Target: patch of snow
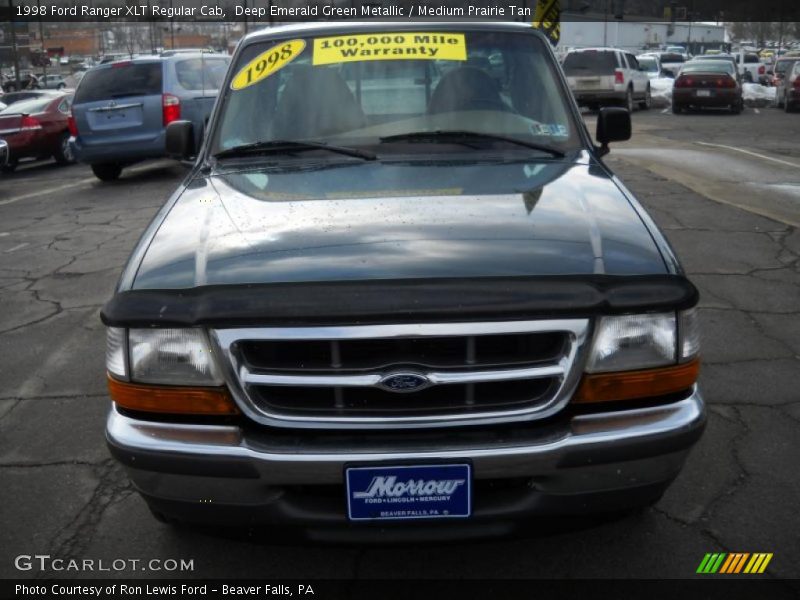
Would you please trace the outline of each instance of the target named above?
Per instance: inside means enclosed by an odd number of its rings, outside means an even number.
[[[650,78],[652,106],[655,107],[669,107],[671,104],[673,84],[675,79],[663,77],[665,78]]]
[[[775,102],[776,95],[776,88],[764,86],[754,83],[744,83],[742,87],[744,100],[747,106],[765,107]]]

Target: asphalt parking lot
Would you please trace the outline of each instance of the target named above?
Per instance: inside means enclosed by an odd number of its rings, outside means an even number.
[[[667,234],[702,295],[703,366],[701,381],[710,409],[709,426],[681,475],[656,507],[624,518],[561,530],[548,527],[530,538],[452,546],[341,548],[274,544],[267,534],[228,536],[204,530],[171,528],[154,520],[104,446],[103,427],[108,404],[104,376],[104,331],[97,315],[141,231],[187,170],[169,161],[137,166],[113,184],[100,184],[85,166],[30,165],[0,180],[0,504],[3,508],[0,577],[79,576],[75,573],[21,572],[14,567],[14,556],[39,553],[67,559],[159,558],[194,559],[194,572],[173,575],[205,578],[263,576],[286,578],[638,577],[654,579],[691,577],[706,552],[774,552],[769,577],[800,578],[800,538],[797,533],[800,395],[800,116],[770,108],[748,109],[740,116],[716,114],[673,115],[660,109],[634,114],[635,136],[630,142],[613,147],[609,162]],[[163,576],[169,573],[111,572],[99,576]]]

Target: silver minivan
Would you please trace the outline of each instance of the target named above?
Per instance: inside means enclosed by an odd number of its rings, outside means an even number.
[[[200,53],[182,54],[171,57],[149,56],[103,64],[88,71],[77,88],[70,121],[71,142],[75,155],[79,161],[90,165],[95,175],[103,181],[118,179],[124,166],[143,160],[166,156],[165,147],[165,129],[168,124],[177,120],[191,121],[194,125],[196,139],[201,140],[207,121],[228,67],[229,59],[228,55]]]

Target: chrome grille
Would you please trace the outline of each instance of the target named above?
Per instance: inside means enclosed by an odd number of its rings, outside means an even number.
[[[256,405],[266,412],[274,412],[289,415],[380,417],[397,417],[421,415],[445,415],[455,411],[473,413],[493,409],[506,409],[518,406],[525,406],[541,401],[557,382],[557,377],[540,378],[478,383],[434,385],[417,392],[401,393],[368,387],[284,386],[253,386],[251,395]]]
[[[562,356],[568,335],[565,331],[473,336],[445,336],[394,338],[318,340],[246,340],[239,343],[240,357],[249,370],[281,371],[358,372],[388,368],[404,364],[437,369],[450,369],[466,367],[498,367],[553,362]]]
[[[544,418],[562,408],[574,390],[582,365],[588,322],[584,319],[544,321],[238,329],[213,330],[210,335],[225,367],[227,382],[245,414],[262,424],[293,427],[438,427]],[[420,386],[399,391],[386,383],[401,376]]]

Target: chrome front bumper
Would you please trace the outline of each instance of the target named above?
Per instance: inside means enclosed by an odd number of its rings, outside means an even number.
[[[300,434],[226,426],[163,423],[135,420],[112,409],[107,422],[107,440],[113,455],[126,466],[133,483],[150,504],[160,511],[192,520],[234,523],[279,522],[307,527],[346,524],[343,479],[346,465],[471,461],[476,485],[505,485],[502,494],[482,493],[476,486],[474,520],[487,522],[540,514],[571,514],[623,508],[640,503],[636,490],[660,493],[679,472],[690,449],[705,426],[705,408],[697,388],[689,397],[671,404],[632,410],[582,415],[548,424],[533,423],[527,428],[489,433],[465,430],[434,434],[396,435]]]

